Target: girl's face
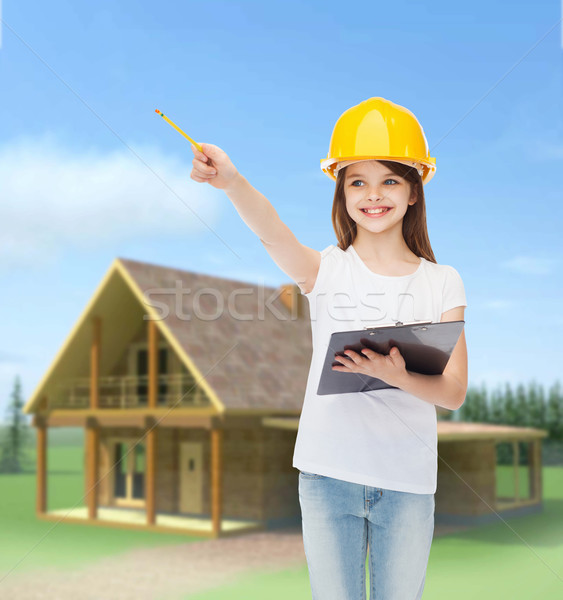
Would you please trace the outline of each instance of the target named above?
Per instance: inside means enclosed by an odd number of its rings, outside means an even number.
[[[409,205],[415,204],[415,199],[411,200],[411,184],[401,177],[393,173],[386,167],[376,160],[366,160],[348,166],[345,176],[344,189],[348,214],[359,226],[373,232],[381,232],[401,223]],[[376,209],[379,208],[388,208],[385,212],[378,212],[370,214],[361,209]]]

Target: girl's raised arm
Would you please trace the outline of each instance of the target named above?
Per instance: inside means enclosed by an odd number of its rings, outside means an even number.
[[[320,252],[302,245],[287,226],[280,218],[276,210],[266,197],[253,187],[237,170],[225,152],[216,145],[202,143],[201,146],[204,152],[200,152],[191,144],[194,153],[193,168],[190,177],[197,182],[206,182],[218,189],[223,189],[248,227],[257,235],[276,264],[299,286],[303,293],[307,293],[313,288],[320,265]]]

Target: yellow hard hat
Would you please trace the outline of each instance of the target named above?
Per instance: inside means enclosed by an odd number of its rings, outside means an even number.
[[[339,163],[348,163],[363,160],[392,160],[415,166],[421,175],[423,184],[429,183],[436,171],[436,158],[430,157],[427,141],[421,125],[411,111],[406,108],[381,97],[373,97],[346,110],[338,119],[332,133],[328,155],[320,161],[322,170],[335,181]]]

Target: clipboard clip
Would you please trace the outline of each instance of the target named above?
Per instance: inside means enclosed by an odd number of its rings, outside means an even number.
[[[421,324],[419,325],[429,324],[433,321],[429,320],[427,321],[414,321],[412,322],[404,323],[400,321],[396,321],[394,324],[395,326],[412,325]],[[364,329],[369,330],[374,330],[383,327],[389,327],[389,325],[380,325],[378,326],[368,327],[364,327]]]

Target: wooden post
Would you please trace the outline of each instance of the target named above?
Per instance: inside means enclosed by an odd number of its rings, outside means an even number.
[[[211,502],[212,524],[213,537],[219,537],[221,529],[222,497],[222,430],[214,427],[211,431]]]
[[[37,475],[36,482],[36,510],[37,514],[43,514],[47,512],[47,451],[47,429],[45,419],[39,416],[36,418],[37,436],[37,464],[36,471]]]
[[[149,408],[157,408],[158,383],[158,330],[155,320],[149,320],[148,323],[148,405]]]
[[[86,473],[84,478],[86,486],[86,503],[89,519],[96,519],[98,515],[98,476],[99,467],[98,448],[100,439],[98,425],[94,419],[86,419],[85,451],[86,455]],[[90,410],[97,410],[100,406],[100,363],[102,332],[102,322],[100,317],[96,315],[92,319],[92,342],[90,350]]]
[[[156,498],[155,494],[156,472],[156,462],[157,458],[156,454],[157,446],[157,429],[155,426],[156,420],[150,417],[146,419],[148,430],[146,437],[146,455],[145,494],[146,512],[147,524],[155,524],[156,520]]]
[[[529,442],[528,451],[529,480],[530,492],[530,499],[540,501],[541,497],[541,439],[537,439]]]
[[[86,489],[86,501],[88,509],[88,519],[97,519],[98,493],[99,469],[98,447],[99,449],[99,430],[96,421],[92,418],[88,418],[86,424],[85,448],[86,456],[86,475],[85,479]]]
[[[99,316],[94,316],[92,320],[92,337],[91,344],[90,367],[90,408],[95,409],[99,408],[99,386],[100,364],[101,338],[101,320]]]
[[[519,445],[517,440],[512,443],[513,451],[513,456],[514,478],[514,497],[516,501],[519,499]]]

